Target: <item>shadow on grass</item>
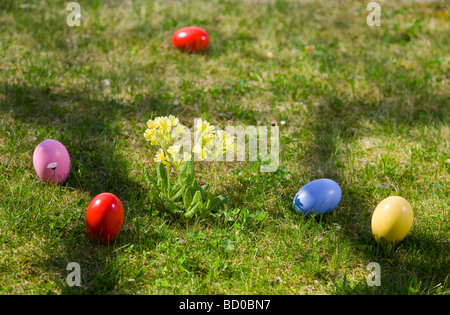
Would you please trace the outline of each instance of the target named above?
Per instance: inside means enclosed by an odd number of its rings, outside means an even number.
[[[395,244],[376,243],[371,234],[367,233],[357,238],[348,238],[344,240],[349,242],[370,262],[377,262],[380,266],[380,273],[379,275],[380,285],[369,285],[366,279],[351,284],[344,279],[339,279],[333,282],[334,290],[338,294],[445,294],[448,290],[448,262],[446,257],[448,257],[449,247],[444,241],[425,234],[420,236],[412,235],[407,236],[401,243]],[[366,266],[363,266],[366,276],[371,278],[371,273],[375,270],[372,268],[366,270]]]
[[[450,118],[447,96],[439,91],[417,90],[414,84],[405,84],[412,96],[412,106],[407,99],[394,96],[395,84],[379,86],[382,93],[394,97],[389,101],[382,103],[369,102],[346,95],[329,94],[326,99],[326,103],[316,109],[310,127],[316,136],[313,144],[306,148],[307,163],[311,180],[324,177],[335,180],[342,188],[342,200],[337,209],[323,218],[324,221],[336,223],[342,228],[344,232],[341,240],[349,244],[368,262],[379,262],[381,266],[382,287],[368,287],[365,280],[351,288],[342,278],[338,280],[335,289],[338,294],[387,294],[434,293],[433,286],[444,283],[448,286],[448,265],[445,261],[449,248],[445,243],[430,235],[411,233],[401,242],[390,249],[375,242],[370,226],[372,212],[379,200],[372,200],[367,196],[373,196],[376,188],[368,186],[357,187],[340,172],[342,162],[337,160],[334,150],[342,143],[346,143],[361,136],[359,122],[369,121],[384,129],[381,133],[388,131],[395,137],[395,130],[403,131],[420,126],[427,126],[440,123],[447,124]],[[363,270],[367,275],[371,272]]]
[[[101,245],[87,239],[84,222],[85,209],[93,197],[102,192],[110,192],[118,196],[125,208],[125,227],[128,216],[140,215],[147,201],[145,190],[140,180],[129,177],[130,161],[120,153],[120,148],[130,139],[121,127],[126,121],[125,116],[139,113],[140,118],[166,114],[169,109],[163,107],[157,96],[142,97],[138,104],[123,104],[111,99],[100,99],[84,94],[56,94],[47,89],[39,89],[22,84],[21,85],[3,84],[0,88],[0,92],[4,97],[0,102],[0,112],[17,121],[38,129],[40,133],[32,136],[37,137],[30,148],[31,156],[35,146],[44,139],[53,138],[63,143],[67,148],[71,157],[71,171],[68,179],[62,186],[75,190],[88,193],[90,200],[79,200],[78,206],[81,208],[77,223],[61,237],[56,247],[62,250],[50,254],[54,257],[44,264],[61,270],[61,274],[69,274],[65,269],[69,262],[78,262],[82,269],[83,282],[89,285],[80,288],[68,286],[60,282],[64,294],[90,293],[103,294],[111,292],[118,283],[119,264],[116,260],[115,249],[130,241],[126,231],[121,232],[115,244]],[[34,174],[31,160],[27,171]]]

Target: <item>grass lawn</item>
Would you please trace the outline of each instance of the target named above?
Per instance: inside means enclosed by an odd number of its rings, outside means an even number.
[[[67,1],[24,1],[4,0],[0,2],[0,294],[449,294],[450,126],[450,7],[448,3],[381,1],[381,26],[369,27],[366,22],[368,1],[214,1],[81,1],[82,26],[67,26]],[[260,173],[259,162],[218,162],[213,187],[232,199],[220,218],[206,221],[174,219],[146,196],[149,190],[142,173],[142,164],[155,172],[154,149],[143,137],[147,120],[156,116],[176,115],[184,125],[192,126],[194,118],[203,118],[216,125],[269,126],[274,118],[280,125],[280,164],[277,172]],[[372,212],[381,199],[398,194],[409,201],[414,211],[414,224],[407,238],[389,247],[375,242],[370,225]],[[90,200],[102,191],[118,195],[126,210],[123,228],[115,242],[105,246],[89,240],[84,217]],[[326,216],[310,218],[295,212],[291,203],[296,192],[309,181],[323,177],[335,180],[342,187],[343,197],[338,207]],[[72,162],[69,178],[62,186],[39,181],[32,164],[33,149],[41,141],[52,137],[67,146]],[[171,35],[179,28],[192,25],[203,27],[212,39],[207,51],[193,54],[181,53],[171,45]],[[81,287],[66,284],[68,262],[78,262],[81,268]],[[381,286],[367,285],[368,263],[377,261],[381,269]],[[197,162],[197,181],[208,182],[213,163]]]

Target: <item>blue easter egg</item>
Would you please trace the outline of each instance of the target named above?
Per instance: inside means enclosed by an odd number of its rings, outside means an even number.
[[[333,180],[322,178],[310,182],[302,187],[295,196],[293,201],[294,209],[305,215],[317,214],[321,215],[329,212],[336,208],[340,201],[342,196],[342,192],[340,186]]]

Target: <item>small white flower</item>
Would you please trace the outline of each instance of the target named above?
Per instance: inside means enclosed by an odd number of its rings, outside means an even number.
[[[102,82],[105,86],[109,86],[110,84],[110,83],[109,79],[106,79],[102,80]]]
[[[320,233],[319,235],[314,237],[315,242],[316,241],[320,241],[323,240],[324,236],[324,233]]]
[[[53,162],[51,163],[50,163],[45,167],[51,169],[55,169],[57,166],[57,162]]]

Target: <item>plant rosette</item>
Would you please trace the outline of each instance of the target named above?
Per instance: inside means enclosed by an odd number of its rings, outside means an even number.
[[[229,197],[223,194],[215,196],[215,192],[206,193],[211,184],[200,186],[195,178],[195,171],[191,152],[180,153],[183,143],[179,138],[191,133],[188,128],[179,123],[178,117],[171,116],[167,117],[158,117],[147,122],[148,129],[144,132],[144,138],[153,145],[159,148],[153,160],[158,163],[156,170],[156,179],[152,177],[144,165],[143,170],[144,178],[151,188],[149,197],[163,205],[165,210],[177,216],[188,218],[198,217],[205,218],[212,216],[216,216],[225,204],[229,203]],[[229,150],[235,150],[234,137],[220,130],[216,132],[214,126],[205,121],[201,121],[194,126],[194,144],[192,152],[198,161],[214,161],[210,184],[212,179],[218,157]],[[175,169],[175,178],[170,178],[171,169]]]

